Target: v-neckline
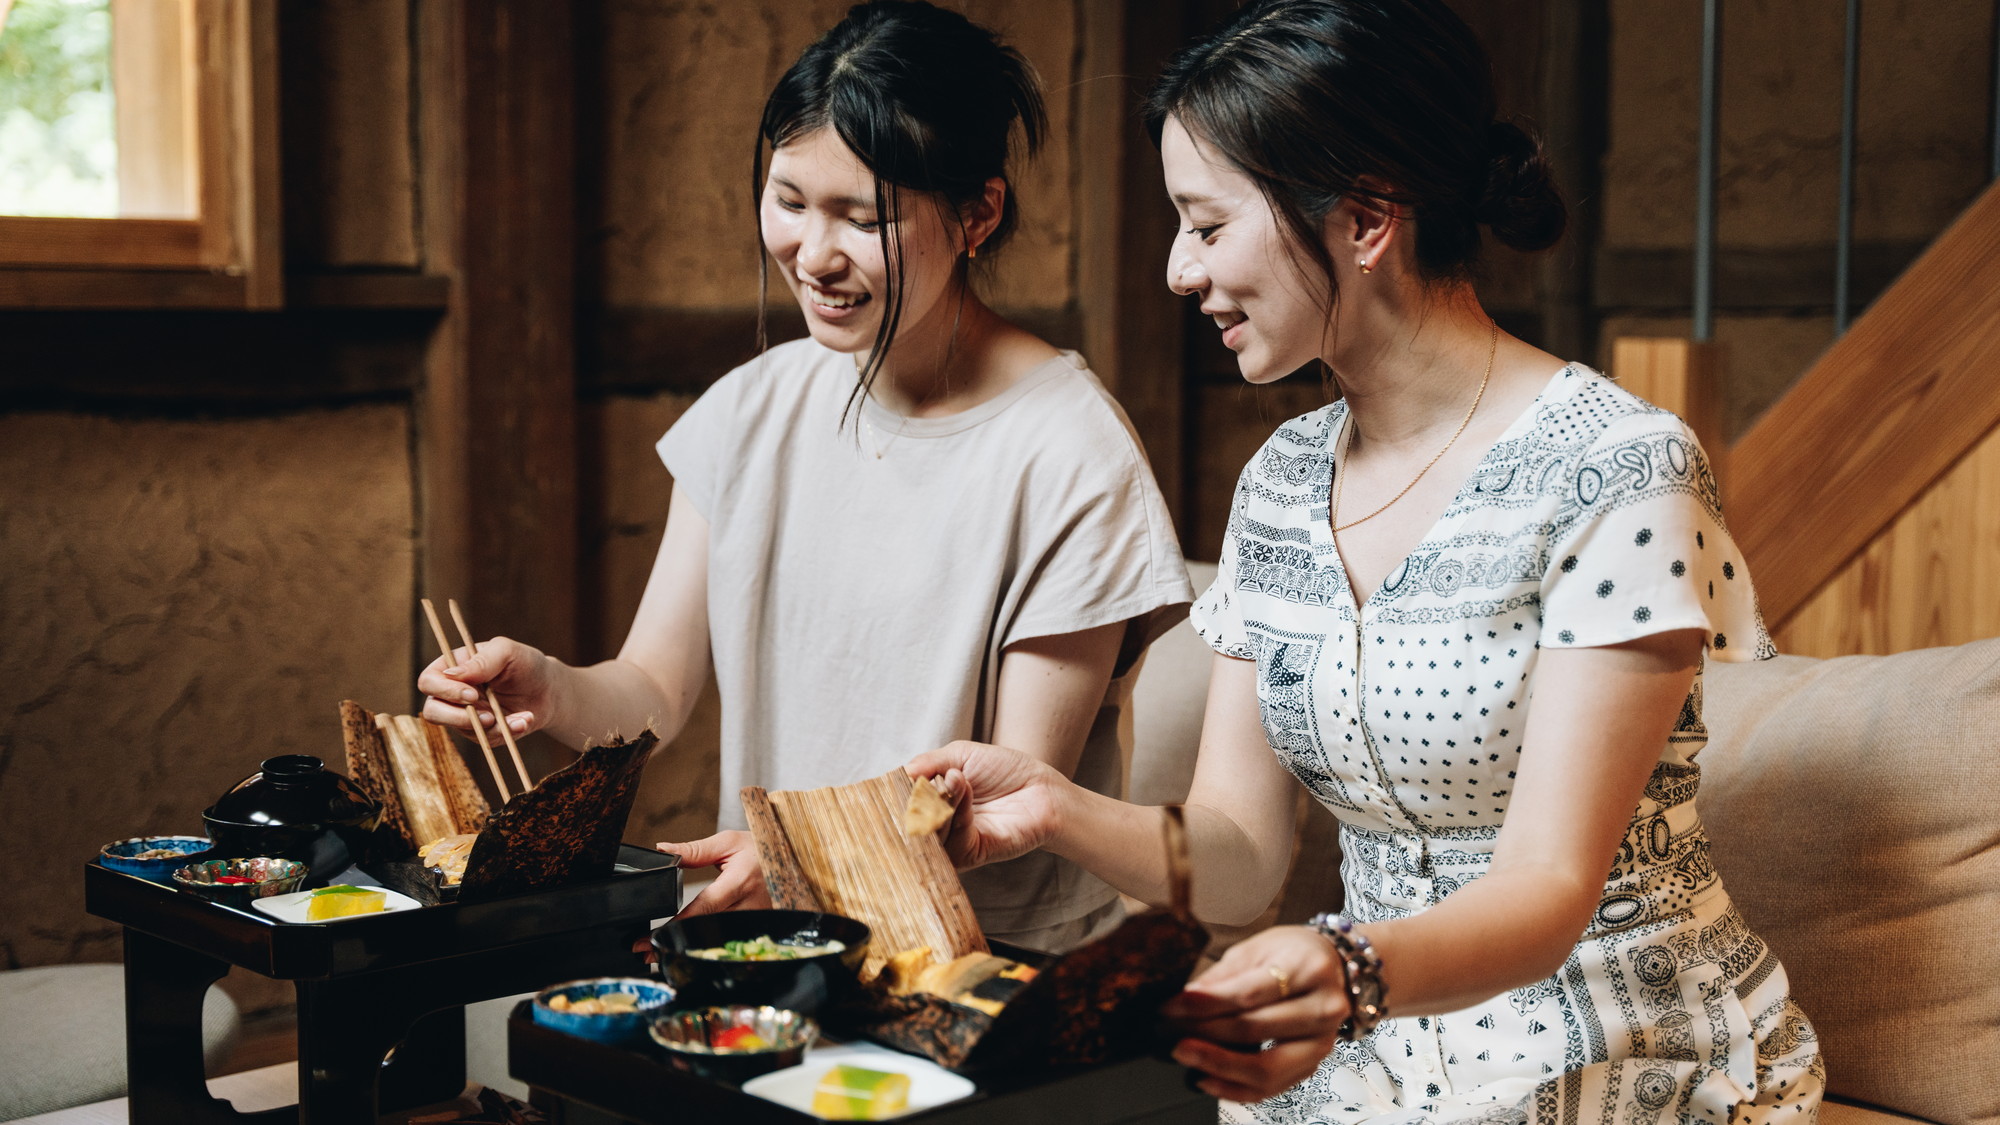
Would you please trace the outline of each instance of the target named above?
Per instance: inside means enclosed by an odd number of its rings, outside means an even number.
[[[1312,539],[1315,551],[1324,564],[1335,568],[1358,625],[1368,609],[1397,575],[1406,575],[1412,561],[1435,539],[1453,513],[1459,511],[1468,490],[1486,475],[1494,452],[1531,424],[1553,389],[1575,370],[1575,364],[1566,364],[1553,373],[1531,401],[1483,453],[1455,491],[1451,500],[1402,559],[1384,575],[1364,600],[1359,598],[1338,547],[1331,525],[1331,490],[1341,469],[1336,451],[1341,449],[1352,414],[1343,404],[1337,422],[1328,425],[1322,450],[1329,468],[1322,495],[1326,502],[1325,517],[1313,520]]]

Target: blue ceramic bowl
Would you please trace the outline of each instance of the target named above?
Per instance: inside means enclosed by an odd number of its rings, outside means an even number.
[[[593,1041],[614,1044],[628,1042],[642,1037],[649,1022],[674,999],[674,991],[661,983],[640,978],[605,977],[573,981],[552,986],[537,994],[532,1005],[532,1016],[536,1024]],[[609,993],[621,993],[634,996],[633,1009],[594,1014],[562,1010],[550,1004],[558,998],[571,1003],[601,996]]]
[[[274,857],[208,860],[179,867],[172,873],[172,882],[177,887],[209,899],[221,905],[247,910],[253,900],[295,892],[301,888],[310,872],[306,863]],[[246,877],[256,881],[249,883],[227,883],[217,881],[225,876]]]
[[[100,864],[109,869],[164,884],[170,882],[174,871],[195,861],[211,850],[211,842],[207,837],[175,835],[137,837],[105,845],[100,851]],[[138,858],[145,852],[166,852],[170,854],[153,858]]]
[[[671,1012],[649,1024],[649,1034],[674,1066],[712,1080],[738,1084],[758,1075],[800,1064],[819,1031],[814,1020],[798,1012],[769,1006],[737,1005]],[[714,1045],[717,1037],[739,1028],[755,1033],[767,1045],[753,1049],[731,1049]]]

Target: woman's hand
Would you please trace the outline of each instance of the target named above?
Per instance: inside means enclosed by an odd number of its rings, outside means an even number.
[[[958,741],[914,759],[904,767],[912,777],[931,777],[943,796],[957,807],[946,837],[947,852],[960,868],[969,868],[1016,857],[1047,844],[1059,828],[1059,812],[1065,793],[1075,785],[1053,766],[1020,752],[982,743]]]
[[[658,843],[657,851],[679,855],[682,870],[719,867],[717,877],[680,911],[677,917],[689,917],[720,911],[768,908],[772,905],[761,871],[761,865],[750,832],[731,829],[690,843]]]
[[[1198,1088],[1216,1097],[1239,1102],[1259,1101],[1284,1091],[1307,1078],[1332,1049],[1349,1010],[1344,973],[1330,940],[1308,927],[1287,926],[1270,929],[1236,944],[1163,1008],[1163,1014],[1188,1036],[1177,1043],[1172,1056],[1181,1064],[1204,1073]]]
[[[497,729],[484,689],[490,687],[503,706],[510,709],[505,718],[513,734],[524,735],[547,724],[556,661],[535,648],[502,636],[479,643],[477,654],[459,660],[466,650],[457,650],[451,658],[441,657],[431,662],[418,677],[417,686],[427,697],[422,714],[430,722],[469,733],[473,727],[465,705],[473,704],[487,730]]]

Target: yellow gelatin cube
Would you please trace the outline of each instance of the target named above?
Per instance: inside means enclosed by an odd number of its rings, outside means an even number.
[[[308,900],[308,920],[317,920],[377,912],[385,909],[386,895],[381,891],[354,891],[341,893],[315,895]]]
[[[896,1072],[883,1072],[845,1065],[837,1065],[828,1071],[817,1083],[811,1111],[822,1118],[838,1120],[877,1120],[898,1114],[908,1107],[910,1084],[908,1075]]]

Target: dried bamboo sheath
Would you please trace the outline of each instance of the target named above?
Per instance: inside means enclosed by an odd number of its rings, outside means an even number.
[[[761,851],[782,847],[791,853],[795,866],[823,910],[859,919],[872,928],[869,962],[872,971],[898,952],[928,946],[939,961],[988,949],[968,900],[937,835],[906,838],[899,829],[912,782],[900,769],[889,774],[845,787],[746,795],[746,807],[767,800],[775,825],[767,825],[761,816],[752,818],[752,833],[776,827],[784,841],[759,841]]]

